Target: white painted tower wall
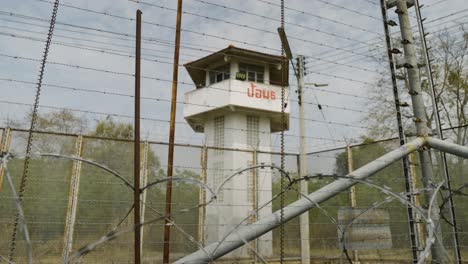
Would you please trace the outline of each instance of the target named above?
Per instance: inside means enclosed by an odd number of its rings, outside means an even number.
[[[213,84],[209,84],[209,72],[205,72],[207,86],[185,93],[184,98],[184,115],[194,129],[205,134],[205,141],[208,146],[213,146],[244,150],[249,150],[253,152],[241,151],[209,150],[208,157],[207,184],[215,190],[224,179],[239,170],[250,166],[253,162],[253,153],[254,147],[259,151],[271,152],[271,131],[280,131],[279,124],[281,112],[281,87],[277,85],[270,85],[270,67],[277,67],[270,64],[263,64],[264,70],[263,82],[259,83],[255,82],[236,80],[235,76],[239,69],[239,63],[237,58],[226,58],[211,66],[214,68],[229,63],[230,78]],[[256,199],[252,199],[253,170],[237,176],[225,184],[217,201],[206,207],[206,219],[201,221],[207,226],[202,228],[205,232],[206,244],[220,240],[246,218],[254,215],[253,211],[255,207],[260,207],[272,199],[272,170],[267,168],[257,170],[257,189]],[[268,257],[272,255],[272,235],[270,231],[251,244],[262,257]],[[251,257],[253,252],[244,246],[225,257]],[[271,164],[271,154],[257,153],[257,164]],[[275,95],[267,99],[249,95],[254,87],[259,90]],[[259,219],[272,213],[272,204],[262,208],[255,217]],[[252,129],[252,120],[258,120],[258,133],[254,133],[256,129]],[[289,104],[285,110],[287,122],[289,119]],[[256,219],[247,219],[243,224],[248,224]],[[284,95],[289,98],[287,89]],[[251,143],[258,140],[258,145]]]
[[[206,232],[207,243],[214,242],[220,240],[246,218],[253,215],[253,210],[256,202],[259,207],[272,199],[272,174],[271,169],[258,169],[256,174],[257,178],[257,199],[253,199],[253,170],[237,176],[225,184],[217,202],[207,207]],[[264,117],[252,116],[247,113],[234,113],[217,117],[219,132],[219,121],[224,118],[224,141],[222,146],[227,148],[248,149],[253,150],[253,146],[248,144],[248,129],[247,122],[248,117],[258,120],[258,145],[257,150],[264,151],[270,151],[271,141],[270,119]],[[223,179],[230,176],[236,171],[252,165],[253,161],[253,152],[210,150],[208,157],[208,174],[207,181],[209,185],[215,188],[221,183]],[[270,256],[272,252],[272,233],[267,233],[258,240],[257,251],[263,256]],[[221,142],[216,138],[215,118],[205,123],[205,134],[208,145],[217,145]],[[271,164],[271,154],[258,153],[257,158],[257,164]],[[234,257],[249,256],[249,250],[244,247],[229,256]],[[258,218],[272,213],[271,204],[259,211]],[[243,222],[248,225],[250,219]],[[222,169],[219,164],[223,164]]]

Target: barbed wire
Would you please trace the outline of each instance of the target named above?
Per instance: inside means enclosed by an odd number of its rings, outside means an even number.
[[[57,42],[53,42],[55,44],[70,48],[84,50],[122,57],[133,58],[130,52],[122,50],[114,49],[108,47],[113,46],[127,48],[134,48],[133,46],[94,40],[87,40],[86,38],[66,36],[58,36],[75,41],[90,41],[96,44],[105,45],[105,47],[100,47],[75,43]],[[78,260],[85,255],[108,243],[112,240],[120,237],[126,233],[133,232],[137,226],[133,226],[127,229],[123,228],[123,230],[117,229],[130,213],[131,209],[128,212],[112,231],[106,234],[99,240],[87,245],[76,252],[73,256],[73,260]],[[118,92],[114,90],[108,92],[84,88],[50,84],[49,87],[53,87],[58,89],[88,93],[95,93],[103,95],[108,95],[132,98],[134,96],[127,94]],[[184,239],[178,242],[189,246],[193,244],[203,251],[204,249],[199,241],[183,229],[187,226],[171,221],[169,222],[183,235]],[[94,71],[117,75],[121,75],[129,77],[133,77],[133,75],[128,73],[90,67],[59,62],[52,62],[51,64],[55,63],[54,65]],[[318,70],[313,69],[308,72],[321,75],[335,79],[345,80],[350,82],[368,85],[374,85],[366,80],[362,80],[352,77],[349,78],[338,74],[322,73]],[[131,41],[134,36],[126,34],[122,34],[117,32],[111,33],[106,32],[99,29],[74,25],[73,27],[91,31],[102,32],[103,34],[93,34],[97,37],[104,37],[104,33],[109,34],[120,40]],[[374,69],[362,67],[348,63],[341,63],[334,60],[323,59],[319,58],[311,58],[325,63],[334,64],[332,67],[343,66],[357,70],[378,73]],[[341,105],[328,105],[317,103],[307,102],[308,104],[321,107],[325,107],[342,111],[368,114],[370,112]],[[305,121],[322,124],[329,124],[360,129],[369,129],[369,127],[353,124],[328,122],[324,116],[324,121],[309,118]],[[371,99],[367,97],[339,91],[334,91],[316,88],[308,87],[308,89],[323,92],[366,100]],[[230,7],[223,5],[207,2],[203,0],[193,0],[201,3],[213,5],[234,11],[257,16],[264,19],[268,19],[268,17],[239,9]],[[426,247],[422,254],[421,259],[425,260],[429,255],[430,246],[438,240],[434,233],[429,232]],[[153,207],[151,203],[144,204],[160,217],[158,217],[144,222],[139,225],[149,225],[168,218],[166,217]],[[72,111],[89,114],[96,114],[101,115],[122,117],[127,118],[133,118],[133,116],[90,111],[81,109],[72,109]],[[329,3],[319,0],[324,4],[362,16],[369,16],[369,15],[356,10],[339,5]],[[352,224],[352,222],[345,228],[341,230],[342,253],[347,257],[348,261],[351,261],[347,253],[345,242],[345,235],[347,231]],[[148,59],[151,57],[166,59],[170,58],[163,55],[144,54],[144,59],[148,61],[152,61],[156,63],[169,64],[169,62],[163,61],[156,59]],[[197,44],[187,43],[186,49],[195,50],[201,52],[211,52],[210,48],[201,45],[195,46]],[[153,44],[163,46],[171,46],[171,42],[163,40],[159,40],[148,38],[143,41]],[[25,35],[21,36],[17,34],[0,33],[5,36],[9,36],[34,41],[41,41],[40,39]],[[251,246],[245,239],[243,242],[262,262],[266,263],[266,261],[257,250],[256,248]],[[229,23],[237,27],[247,27],[242,24],[212,17],[204,18],[225,23]],[[330,22],[337,24],[341,24],[350,28],[372,34],[371,31],[343,23],[339,23],[339,21],[331,20]],[[191,207],[187,207],[176,213],[185,213],[190,211],[199,209],[204,206],[199,203]],[[374,204],[367,208],[369,210],[383,206],[391,202],[391,199],[384,199],[382,202]],[[431,226],[430,211],[435,209],[429,205],[427,219],[427,226],[428,230],[435,229],[435,227]],[[27,81],[15,79],[2,78],[1,81],[14,82],[16,83],[29,84],[33,83]],[[209,188],[209,186],[197,179],[192,181],[185,178],[189,186],[198,186],[202,183]],[[133,22],[133,19],[126,17],[121,17],[115,13],[111,14],[106,12],[100,12],[100,15],[113,16]],[[153,97],[146,97],[141,99],[159,102],[166,102],[170,101],[163,98]],[[307,137],[309,138],[334,142],[346,142],[332,137],[328,139],[317,137]],[[213,195],[216,199],[216,193],[222,190],[239,190],[239,188],[234,188],[219,186]],[[367,45],[365,41],[357,40],[353,40],[344,36],[340,36],[339,38],[359,43],[359,45]],[[28,106],[28,104],[17,102],[13,102],[5,100],[0,102],[6,104]],[[213,105],[205,104],[199,104],[180,102],[176,103],[183,104],[207,107],[214,107]],[[337,155],[326,155],[318,154],[314,157],[322,157],[336,160]],[[463,13],[463,10],[459,12],[455,12],[450,15],[435,20],[435,21],[442,20]],[[166,119],[146,118],[141,118],[144,120],[160,122],[168,122]],[[151,186],[143,187],[149,190],[149,187],[164,184],[167,180],[155,181]],[[41,107],[60,110],[70,110],[70,108],[65,108],[54,106],[41,106]],[[395,193],[403,197],[410,195],[418,195],[421,190],[411,193]],[[201,168],[197,167],[183,166],[174,166],[181,169],[187,169],[200,170]],[[327,215],[327,206],[322,207],[318,204],[314,205],[326,215]],[[322,30],[313,29],[292,23],[291,25],[318,32],[322,32]],[[12,56],[3,53],[3,57],[10,56],[11,59],[23,59],[30,60],[26,57]],[[156,81],[169,81],[162,78],[150,76],[144,77]],[[170,28],[170,26],[158,24],[146,21],[145,23],[160,27]],[[262,29],[256,28],[252,26],[248,26],[250,29],[270,34],[274,32],[266,32]],[[292,184],[294,180],[290,179],[288,186],[290,183],[289,189],[283,191],[295,191]],[[321,45],[317,43],[312,43],[301,38],[295,40],[314,45]],[[171,54],[163,50],[147,49],[147,51]],[[330,215],[326,217],[340,230],[340,228]],[[348,48],[339,48],[343,50],[334,49],[348,55]],[[35,32],[31,30],[23,29],[22,31],[34,34],[41,34],[41,32]],[[196,31],[188,32],[202,36],[207,36],[202,32]],[[223,184],[235,177],[241,177],[239,173],[224,181]],[[90,9],[87,10],[77,6],[73,7],[88,12],[95,12]],[[438,193],[441,185],[433,187],[436,189],[434,196]],[[5,29],[21,31],[22,30],[17,28],[5,27]],[[237,40],[237,43],[242,43],[245,45],[251,45],[255,43],[248,43]],[[389,177],[388,181],[398,180],[398,176],[393,177]],[[271,5],[275,4],[264,0],[256,0]],[[191,15],[197,16],[202,18],[204,16],[193,12]],[[287,172],[281,171],[279,176],[283,177]],[[337,34],[323,31],[328,35],[332,36]],[[222,36],[212,37],[219,39],[227,40]],[[323,175],[312,177],[310,179],[314,178],[322,179]],[[259,168],[250,167],[243,172]],[[352,55],[361,58],[360,52]],[[187,56],[199,57],[198,55],[192,54],[187,54]],[[184,82],[179,83],[193,86],[193,84]],[[232,128],[225,129],[235,129],[239,131],[245,131],[247,130]],[[242,206],[244,205],[230,204],[229,206]],[[188,125],[184,122],[176,122],[179,124]],[[179,205],[188,206],[191,204],[185,203]],[[207,252],[205,252],[207,256],[211,258],[211,255]],[[264,45],[263,48],[274,50]],[[285,239],[286,241],[296,240],[298,239]],[[59,158],[53,155],[48,158]],[[127,187],[133,188],[128,182]],[[299,119],[296,117],[292,116],[291,119]],[[49,2],[51,1],[37,0],[43,2]],[[216,87],[212,87],[211,89],[221,89]],[[271,204],[275,198],[267,203]],[[380,188],[387,189],[384,187],[376,185]],[[181,190],[185,190],[185,187],[180,187]],[[267,167],[264,165],[258,165],[261,167]],[[22,15],[14,16],[21,18]],[[347,178],[343,177],[343,179],[354,180]],[[382,193],[388,194],[387,190]],[[335,178],[342,177],[334,175]],[[330,237],[326,239],[337,239]],[[328,20],[325,17],[320,19]],[[289,135],[291,136],[298,137],[297,135]],[[443,1],[432,4],[435,5]],[[203,185],[201,189],[206,189]],[[71,29],[67,32],[73,32]],[[260,47],[263,45],[259,45],[255,47]],[[230,171],[224,169],[221,171]],[[372,3],[370,0],[365,1]],[[28,24],[34,25],[33,22]],[[235,230],[230,233],[235,233]],[[76,31],[75,33],[82,32]]]
[[[369,72],[376,72],[376,71],[370,68],[363,68],[355,65],[341,64],[337,62],[323,58],[315,57],[310,57],[316,60],[324,62],[348,67],[351,68],[357,69]],[[209,50],[197,48],[196,50],[207,52],[212,52],[215,50]],[[269,32],[272,34],[278,34],[275,32]],[[39,1],[46,1],[44,0],[36,0]],[[293,40],[293,37],[289,37],[292,38]],[[374,57],[376,58],[375,55]]]
[[[297,12],[304,13],[302,14],[307,14],[316,18],[327,21],[332,23],[337,24],[351,28],[361,31],[377,35],[383,35],[380,33],[376,32],[360,27],[351,24],[336,20],[328,18],[315,14],[304,11],[297,10]],[[241,13],[259,17],[265,19],[272,20],[278,22],[279,22],[279,20],[275,18],[266,16],[264,15],[254,13],[236,8],[230,7],[225,5],[221,5],[216,3],[209,2],[202,0],[192,0],[194,1],[202,3],[207,5],[216,6],[225,9],[235,11]],[[303,28],[308,28],[296,23],[285,21],[286,26],[287,25],[291,25]],[[285,7],[285,9],[292,10],[296,10],[294,9],[289,7]],[[277,4],[269,3],[268,4],[275,5]],[[131,1],[133,0],[128,0]]]
[[[463,19],[467,18],[465,16],[461,17],[460,17],[437,24],[427,28],[430,30],[436,27],[462,19]],[[374,37],[376,38],[369,39],[365,42],[369,42],[369,46],[375,46],[381,43],[383,41],[378,38],[380,37]],[[339,52],[335,54],[325,53],[321,53],[322,57],[326,54],[328,58],[334,58],[341,55],[346,53],[340,52]],[[361,50],[367,48],[368,48],[368,46],[364,46],[355,48],[357,46],[361,44],[353,44],[351,45],[345,46],[345,48],[354,48],[357,50]],[[342,58],[337,58],[338,62],[342,61],[341,60],[355,57],[355,56],[351,54],[352,55]],[[425,25],[427,25],[437,21],[442,20],[437,18],[436,19],[425,22]],[[392,32],[391,36],[399,34],[399,32]],[[410,27],[413,29],[417,28],[416,24],[415,26]],[[312,56],[317,56],[321,54],[315,54]],[[451,16],[446,16],[449,17]],[[383,46],[382,49],[384,48]]]
[[[409,203],[405,198],[407,194],[403,193],[397,194],[392,192],[389,188],[384,186],[382,187],[369,180],[360,180],[349,176],[329,175],[321,175],[306,176],[298,179],[287,178],[289,179],[288,187],[284,191],[291,190],[291,186],[303,180],[320,179],[329,177],[333,179],[345,179],[359,182],[381,190],[385,194],[389,194],[398,196],[397,199],[404,203]],[[73,258],[77,258],[77,254],[81,257],[95,249],[100,245],[106,243],[115,238],[123,234],[123,231],[118,231],[114,230],[105,236],[97,241],[82,248],[76,253]],[[262,164],[260,165],[252,166],[235,172],[235,173],[225,179],[213,192],[213,197],[216,197],[216,193],[220,192],[224,185],[235,177],[241,176],[243,172],[250,170],[261,168],[270,168],[278,170],[279,168],[274,165],[268,165]],[[118,174],[105,166],[92,161],[80,158],[76,158],[72,156],[66,156],[59,154],[35,154],[43,157],[56,158],[61,158],[84,161],[112,173],[116,176]],[[392,200],[387,198],[382,203],[375,203],[369,208],[366,210],[370,210],[379,207],[383,204],[389,203]],[[147,185],[142,189],[144,190],[160,183],[167,181],[169,179],[161,179]],[[185,178],[180,178],[181,181],[192,183],[199,185],[201,184],[198,180],[194,180]],[[428,240],[430,243],[434,243],[438,238],[430,234]],[[427,213],[429,228],[435,228],[430,225],[430,219],[431,213]],[[350,226],[351,226],[352,222],[342,231],[343,235]],[[417,195],[422,191],[417,189],[412,195]],[[279,171],[286,176],[285,177],[289,177],[286,171]],[[423,259],[427,258],[429,255],[425,253],[423,255]],[[343,252],[346,252],[346,247],[343,242]],[[133,228],[128,229],[124,232],[132,232]],[[189,209],[183,209],[179,212],[187,212]],[[159,220],[149,220],[152,221],[159,221],[163,218],[156,218]],[[131,184],[125,184],[132,189]],[[13,156],[16,158],[20,158],[20,156]],[[142,225],[147,224],[147,222],[140,224]],[[440,188],[440,183],[436,189]],[[436,190],[434,197],[438,192]],[[429,206],[429,211],[431,210],[431,206]],[[344,235],[342,237],[344,240]],[[268,203],[271,203],[273,200]]]

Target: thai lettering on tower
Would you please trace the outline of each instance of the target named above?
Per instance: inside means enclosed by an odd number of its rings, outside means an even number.
[[[262,89],[257,86],[253,83],[251,83],[249,88],[247,88],[247,95],[250,97],[258,98],[260,99],[275,100],[276,98],[276,93],[273,91],[268,90],[266,89]]]

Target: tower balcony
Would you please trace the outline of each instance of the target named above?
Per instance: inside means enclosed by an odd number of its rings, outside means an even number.
[[[206,120],[214,118],[217,116],[224,115],[234,112],[240,112],[249,115],[265,116],[270,118],[271,126],[271,132],[277,132],[283,129],[282,122],[281,105],[282,87],[280,86],[232,79],[228,79],[211,85],[188,92],[184,94],[184,117],[191,127],[197,132],[204,132],[204,125]],[[289,90],[286,86],[284,95],[286,106],[284,120],[285,123],[284,130],[289,130],[289,116],[290,112],[289,95]]]

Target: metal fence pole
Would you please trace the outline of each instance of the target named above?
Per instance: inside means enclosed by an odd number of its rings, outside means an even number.
[[[404,51],[405,61],[404,65],[408,74],[409,90],[411,97],[414,115],[413,119],[416,127],[417,136],[422,137],[427,137],[431,132],[427,123],[425,103],[423,99],[415,45],[408,12],[408,2],[405,0],[398,0],[396,3],[396,12],[399,18],[402,41]],[[424,148],[420,150],[420,164],[422,180],[425,188],[430,189],[426,194],[426,202],[428,202],[434,193],[434,189],[432,185],[433,177],[432,163],[429,151]],[[432,259],[432,263],[442,263],[444,259],[444,248],[442,238],[442,232],[440,226],[440,217],[439,210],[433,210],[431,218],[436,228],[435,233],[440,243],[434,243],[431,249]],[[438,209],[438,202],[434,201],[434,208]]]
[[[452,143],[447,142],[439,139],[433,138],[428,138],[427,140],[430,147],[434,148],[447,153],[468,159],[468,147]]]
[[[396,23],[388,18],[386,0],[381,0],[380,2],[387,50],[388,59],[393,91],[393,96],[396,113],[396,119],[398,127],[398,136],[400,145],[406,144],[406,140],[401,111],[401,107],[405,105],[400,102],[400,97],[398,89],[397,78],[402,78],[396,74],[396,67],[394,57],[394,53],[398,54],[399,50],[393,48],[391,38],[390,26],[396,26]],[[418,225],[415,220],[416,215],[411,206],[407,206],[408,225],[410,236],[413,262],[414,264],[418,262],[418,252],[421,241],[417,233]],[[414,202],[415,198],[412,194],[414,189],[412,187],[414,183],[410,172],[408,156],[402,159],[402,166],[405,183],[405,190],[408,194],[407,195],[408,200]]]
[[[350,147],[349,143],[346,148],[347,152],[347,157],[348,173],[351,173],[354,169],[354,163],[353,158],[351,145]],[[352,208],[356,208],[357,207],[356,194],[356,190],[355,186],[352,186],[350,189],[349,194],[350,200],[350,204]]]
[[[417,214],[415,214],[413,220],[413,222],[415,226],[414,230],[414,235],[417,240],[419,243],[418,244],[421,248],[425,247],[425,244],[423,244],[425,235],[424,234],[424,228],[421,217]],[[418,176],[417,169],[416,153],[411,153],[408,157],[409,166],[411,178],[412,190],[414,190],[417,188],[416,184]],[[415,205],[420,206],[420,201],[419,194],[411,196],[413,197],[412,201]]]
[[[205,246],[206,240],[206,206],[199,207],[198,228],[198,240],[201,245]],[[203,183],[207,184],[207,169],[208,151],[207,147],[203,146],[200,150],[201,154],[200,163],[201,168],[200,175],[200,179]],[[206,199],[206,192],[204,188],[200,188],[199,195],[199,204],[205,204],[207,200]]]
[[[172,92],[171,99],[170,126],[169,137],[168,156],[167,177],[172,177],[173,175],[174,148],[175,130],[176,109],[177,101],[178,73],[180,44],[181,27],[182,17],[182,0],[177,0],[176,26],[175,43],[173,67]],[[166,218],[164,228],[163,264],[168,264],[170,260],[170,237],[171,227],[170,222],[172,203],[172,181],[168,181],[166,185],[166,195],[165,214]]]
[[[134,133],[134,223],[135,227],[134,234],[134,263],[139,264],[141,260],[141,208],[140,172],[140,95],[141,51],[141,17],[142,13],[141,10],[136,10],[136,39],[135,62],[135,102]]]
[[[348,144],[346,148],[347,152],[347,157],[348,173],[351,174],[354,169],[354,163],[351,146]],[[356,186],[352,186],[349,190],[349,192],[350,204],[352,208],[356,208],[357,206]],[[359,261],[358,250],[353,250],[353,254],[354,260],[355,263],[359,263]]]
[[[252,223],[257,221],[258,219],[258,213],[260,212],[257,212],[258,206],[258,170],[253,168],[252,173],[252,185],[253,189],[252,190],[251,189],[253,198],[252,201],[252,208],[254,213],[251,218]],[[257,149],[255,148],[252,154],[252,166],[256,166],[258,163],[257,158],[258,160],[258,156]],[[252,241],[252,246],[254,250],[258,251],[258,237],[256,240]],[[257,263],[258,259],[256,253],[254,256],[254,263]]]
[[[300,161],[299,173],[299,177],[303,177],[308,174],[307,161],[306,152],[307,154],[307,142],[306,138],[304,99],[304,58],[301,54],[297,57],[298,71],[297,75],[298,85],[298,95],[299,111],[300,143],[300,153],[299,157]],[[307,212],[299,217],[300,225],[301,263],[304,264],[310,264],[310,241],[309,218],[309,213]],[[300,191],[301,195],[308,195],[308,181],[300,181]]]
[[[69,255],[72,249],[73,244],[74,226],[75,228],[76,213],[78,205],[78,198],[80,181],[82,162],[78,160],[74,160],[72,164],[72,172],[70,181],[70,185],[68,199],[68,204],[67,208],[65,228],[64,239],[64,245],[62,253],[63,263],[68,263]],[[77,137],[74,149],[74,157],[82,158],[84,141],[83,137],[81,135]]]
[[[426,40],[426,34],[420,9],[419,0],[415,0],[415,8],[421,42],[423,57],[425,62],[426,74],[430,91],[436,129],[438,138],[444,140],[439,111],[437,94],[436,94],[434,81],[433,77],[431,61],[429,57],[429,51]],[[456,213],[453,197],[451,182],[451,178],[449,173],[446,154],[443,152],[439,152],[440,157],[441,173],[444,177],[445,181],[445,185],[448,189],[448,197],[449,219],[451,223],[451,227],[453,234],[454,253],[456,258],[456,262],[460,264],[462,263],[458,233]]]
[[[148,177],[149,156],[150,154],[150,146],[147,140],[144,144],[143,151],[143,158],[141,162],[140,173],[141,186],[146,186]],[[142,196],[141,207],[141,223],[144,223],[145,219],[146,206],[145,206],[147,198],[147,191],[145,191],[140,195]],[[141,235],[140,240],[140,246],[141,256],[143,253],[143,244],[144,244],[143,240],[144,228],[146,226],[142,225],[140,231]]]
[[[12,131],[11,128],[5,128],[7,129],[3,130],[2,137],[0,143],[0,147],[1,153],[5,153],[9,152],[11,140]],[[0,190],[1,192],[4,176],[5,172],[3,167],[3,163],[1,163],[0,166]]]

